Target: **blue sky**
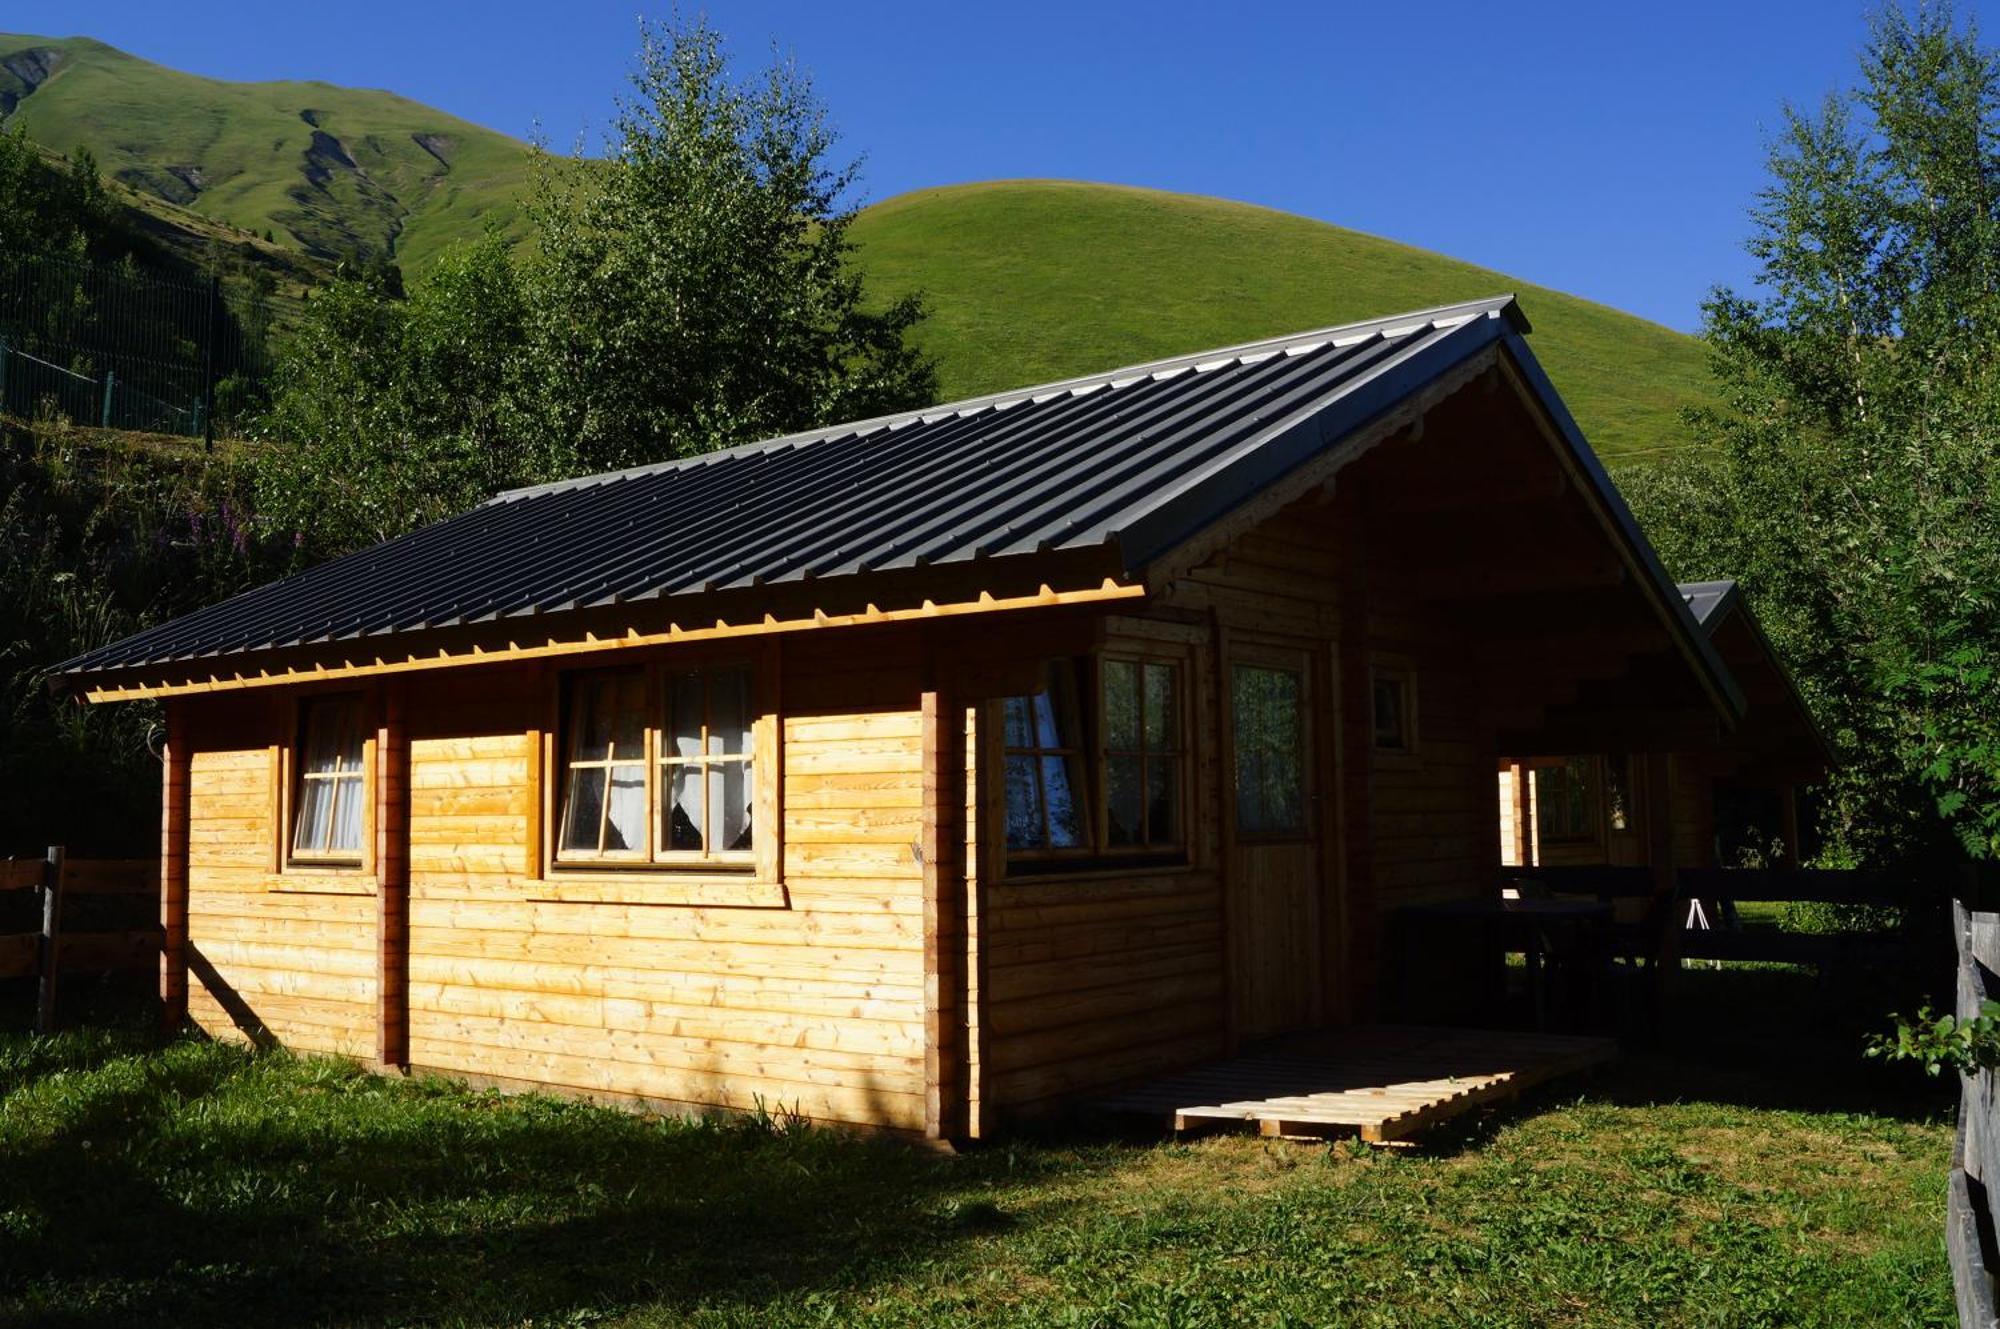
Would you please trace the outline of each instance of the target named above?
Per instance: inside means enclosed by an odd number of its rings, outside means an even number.
[[[759,63],[777,46],[810,69],[851,150],[865,153],[867,198],[953,181],[1032,176],[1105,180],[1249,200],[1430,248],[1692,330],[1711,284],[1748,282],[1745,210],[1762,180],[1765,146],[1786,100],[1809,101],[1851,81],[1864,32],[1861,0],[1737,0],[1733,3],[1322,3],[1313,5],[889,4],[715,0],[706,10],[741,59]],[[13,31],[89,35],[174,67],[230,79],[311,78],[393,90],[503,131],[525,136],[538,121],[558,143],[601,130],[635,49],[641,0],[307,5],[10,0],[0,21]]]

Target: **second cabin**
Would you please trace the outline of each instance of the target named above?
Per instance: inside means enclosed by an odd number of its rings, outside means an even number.
[[[62,666],[64,684],[95,703],[158,697],[167,710],[163,998],[207,1032],[514,1086],[550,1086],[669,1108],[787,1108],[821,1120],[957,1139],[1290,1031],[1451,1013],[1455,974],[1419,937],[1391,948],[1399,910],[1500,892],[1506,814],[1494,779],[1546,754],[1615,754],[1646,774],[1626,787],[1650,826],[1649,862],[1701,851],[1676,820],[1701,815],[1702,782],[1723,769],[1780,794],[1820,759],[1789,725],[1759,723],[1766,701],[1664,573],[1528,348],[1523,315],[1504,297],[1284,338],[499,496],[465,515],[139,634]],[[1426,993],[1420,1013],[1384,994]]]

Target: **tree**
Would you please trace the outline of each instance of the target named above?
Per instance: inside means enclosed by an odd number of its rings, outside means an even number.
[[[272,405],[261,426],[269,441],[254,457],[259,517],[293,537],[307,556],[324,556],[373,543],[466,509],[501,487],[543,479],[567,469],[568,453],[548,451],[524,408],[521,381],[525,316],[520,285],[503,239],[490,232],[480,243],[447,253],[406,302],[378,285],[383,275],[343,277],[312,295],[303,325],[284,348],[273,373]]]
[[[1946,3],[1910,8],[1890,5],[1872,15],[1859,86],[1808,111],[1788,108],[1752,218],[1749,251],[1759,264],[1757,293],[1718,289],[1704,305],[1705,330],[1724,405],[1691,417],[1701,442],[1670,466],[1631,469],[1621,480],[1670,566],[1685,574],[1739,576],[1840,751],[1844,765],[1823,793],[1819,827],[1836,859],[1885,862],[1957,848],[1985,855],[2000,849],[2000,426],[2000,63]]]
[[[573,446],[582,465],[603,468],[694,454],[727,444],[924,404],[936,393],[935,367],[905,340],[924,312],[914,294],[872,308],[850,260],[851,190],[859,167],[829,160],[837,140],[804,72],[777,62],[752,84],[734,80],[718,33],[698,20],[690,26],[644,26],[633,97],[620,103],[606,160],[554,157],[540,150],[532,218],[538,228],[537,259],[531,269],[530,325],[538,395],[547,429]]]

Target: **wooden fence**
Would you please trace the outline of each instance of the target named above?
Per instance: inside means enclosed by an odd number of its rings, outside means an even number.
[[[1992,1329],[1997,1323],[1995,1274],[2000,1271],[2000,1255],[1995,1249],[1996,1220],[2000,1220],[2000,1113],[1996,1111],[1996,1074],[1989,1069],[1962,1078],[1961,1105],[1948,1192],[1947,1238],[1961,1326],[1966,1329]],[[1983,1001],[2000,998],[2000,912],[1994,912],[1995,900],[1976,900],[1977,908],[1962,899],[1954,904],[1954,930],[1958,952],[1957,1013],[1961,1018],[1978,1017]]]
[[[0,899],[13,892],[35,892],[40,927],[32,931],[0,933],[0,979],[36,978],[37,982],[36,1027],[43,1033],[56,1028],[59,979],[63,973],[102,973],[155,967],[162,944],[155,906],[160,878],[157,859],[111,860],[71,859],[59,845],[39,859],[0,859]],[[78,930],[64,928],[66,903],[96,897],[129,900],[128,914],[146,918],[144,924],[112,930]]]

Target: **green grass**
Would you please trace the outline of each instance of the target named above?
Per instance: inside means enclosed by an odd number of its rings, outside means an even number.
[[[1291,214],[1224,200],[1117,186],[1055,181],[1001,181],[918,191],[879,203],[862,213],[852,232],[873,290],[884,295],[918,288],[928,293],[934,313],[918,338],[940,360],[946,398],[960,397],[1253,339],[1512,291],[1537,329],[1531,343],[1593,444],[1607,456],[1681,443],[1680,408],[1710,399],[1712,388],[1699,340],[1622,312],[1430,252]]]
[[[417,271],[455,240],[474,236],[489,219],[519,233],[517,199],[527,176],[526,148],[516,140],[385,91],[348,89],[320,82],[229,82],[195,76],[146,61],[91,39],[0,35],[0,58],[38,50],[58,54],[52,74],[24,95],[20,78],[0,73],[0,92],[13,91],[20,103],[7,121],[53,151],[88,146],[108,177],[228,225],[274,236],[322,259],[386,253]],[[337,141],[345,162],[328,151],[310,165],[316,130]]]
[[[1845,1033],[1820,1046],[1773,1025],[1713,1025],[1705,1016],[1671,1052],[1634,1057],[1579,1095],[1473,1121],[1411,1156],[1229,1136],[1183,1145],[1075,1134],[1014,1142],[954,1158],[777,1123],[695,1124],[646,1119],[554,1099],[474,1093],[439,1081],[388,1082],[333,1063],[106,1031],[0,1039],[0,1324],[887,1325],[1950,1325],[1954,1311],[1940,1228],[1951,1129],[1941,1101],[1858,1061]],[[1720,975],[1715,1010],[1773,1011],[1787,975]]]

